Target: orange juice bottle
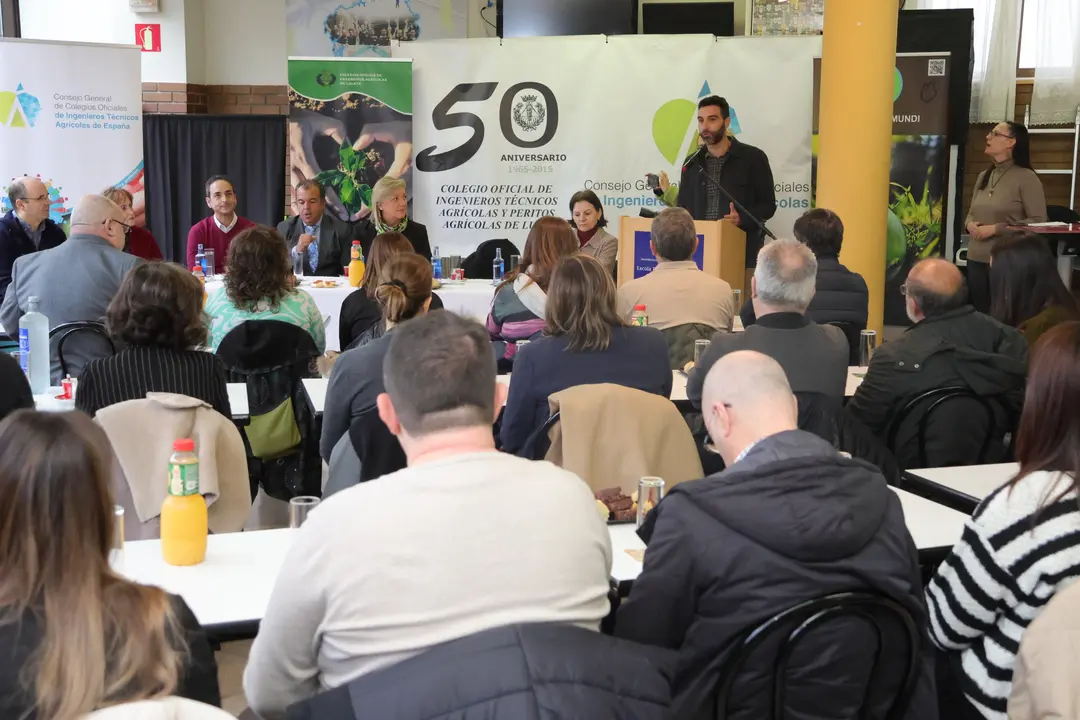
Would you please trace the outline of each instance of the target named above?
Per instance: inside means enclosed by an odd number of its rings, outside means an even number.
[[[193,275],[199,279],[203,287],[204,291],[204,307],[208,298],[208,295],[205,289],[205,284],[206,280],[201,267],[202,266],[196,265],[192,269]]]
[[[182,439],[174,442],[173,447],[174,452],[169,461],[168,494],[162,506],[160,518],[160,533],[163,558],[170,565],[182,566],[195,565],[204,561],[207,547],[208,523],[207,505],[199,489],[199,467],[193,439]]]
[[[353,241],[351,251],[351,261],[348,268],[348,280],[351,287],[359,287],[363,279],[366,267],[364,260],[360,241]]]

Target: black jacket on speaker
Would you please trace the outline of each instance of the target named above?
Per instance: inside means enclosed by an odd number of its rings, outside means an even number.
[[[806,312],[806,316],[818,324],[844,323],[857,326],[859,330],[865,329],[868,318],[868,288],[861,275],[851,271],[841,264],[836,256],[819,256],[815,295]],[[739,313],[745,328],[757,322],[752,301],[748,298]]]

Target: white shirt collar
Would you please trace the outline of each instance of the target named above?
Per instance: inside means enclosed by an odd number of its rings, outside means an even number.
[[[218,219],[215,213],[213,217],[214,221],[217,226],[223,233],[227,233],[231,231],[235,226],[238,220],[238,214],[234,212],[234,216],[232,222],[227,226],[223,225]]]

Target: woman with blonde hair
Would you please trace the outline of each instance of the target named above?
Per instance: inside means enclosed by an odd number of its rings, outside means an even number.
[[[380,282],[375,291],[375,299],[380,307],[385,328],[384,334],[362,346],[343,353],[339,356],[330,375],[324,411],[320,451],[323,458],[328,461],[336,443],[348,430],[353,420],[375,406],[376,399],[383,391],[383,361],[388,351],[393,329],[396,325],[428,312],[432,299],[432,264],[416,253],[402,253],[389,258],[380,275]]]
[[[401,233],[411,244],[415,252],[430,261],[432,253],[426,227],[408,217],[408,201],[405,180],[385,176],[376,182],[372,190],[371,211],[369,217],[359,222],[357,226],[356,238],[360,239],[365,258],[369,255],[373,242],[378,235],[391,232]]]
[[[7,719],[76,720],[97,709],[142,700],[178,695],[216,706],[221,705],[215,658],[198,622],[183,600],[156,588],[127,581],[111,569],[108,560],[115,524],[109,481],[112,460],[105,432],[82,413],[45,414],[23,409],[0,422],[0,551],[0,717]]]
[[[580,245],[573,231],[565,221],[553,216],[547,216],[538,219],[532,226],[518,266],[509,270],[496,290],[486,324],[488,332],[495,344],[496,355],[504,360],[504,367],[513,361],[518,341],[530,339],[544,329],[548,286],[552,271],[560,260],[579,251]]]
[[[133,195],[127,190],[121,187],[108,187],[100,194],[117,204],[125,214],[126,231],[126,243],[123,251],[135,256],[151,261],[162,260],[163,256],[156,240],[149,230],[136,224]]]
[[[391,258],[399,254],[413,252],[413,248],[409,240],[401,233],[390,232],[381,234],[376,237],[366,258],[366,271],[359,291],[351,293],[342,303],[340,314],[339,331],[339,346],[342,351],[350,349],[366,334],[370,336],[373,328],[380,325],[382,320],[382,311],[376,299],[376,291],[380,283],[380,275]],[[432,294],[431,309],[443,309],[443,303],[437,295]],[[382,335],[380,331],[370,339]]]
[[[514,364],[513,378],[501,424],[501,442],[504,451],[528,457],[532,454],[535,433],[544,425],[548,414],[548,396],[577,385],[610,383],[668,397],[673,389],[666,340],[656,328],[628,326],[618,313],[616,288],[610,275],[596,258],[581,254],[565,257],[555,266],[549,285],[544,335],[519,352]]]

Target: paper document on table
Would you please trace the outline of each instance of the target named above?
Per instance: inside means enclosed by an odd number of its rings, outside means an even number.
[[[1025,226],[1028,227],[1064,227],[1069,225],[1068,223],[1056,221],[1051,222],[1030,223]]]

